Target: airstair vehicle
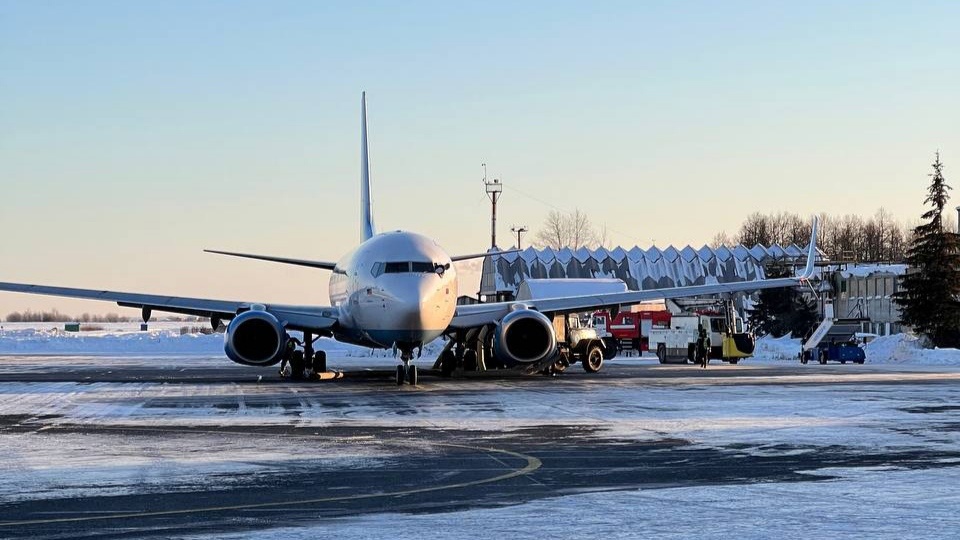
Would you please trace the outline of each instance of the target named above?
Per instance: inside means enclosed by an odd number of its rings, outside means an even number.
[[[862,322],[870,319],[858,318],[849,318],[835,319],[832,301],[826,300],[824,306],[824,318],[808,339],[803,342],[800,358],[802,363],[806,364],[810,359],[825,365],[830,359],[843,363],[850,361],[857,363],[863,363],[865,359],[862,349],[856,345],[853,339],[855,335],[861,328]]]

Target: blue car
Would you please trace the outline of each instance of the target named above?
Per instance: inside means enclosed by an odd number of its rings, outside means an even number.
[[[843,364],[849,361],[862,365],[865,361],[865,353],[861,347],[855,342],[851,341],[844,342],[822,343],[817,346],[819,357],[819,363],[825,364],[829,361],[837,361]]]

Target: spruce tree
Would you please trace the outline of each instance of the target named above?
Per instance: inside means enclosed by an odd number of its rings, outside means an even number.
[[[815,302],[804,297],[802,293],[792,286],[782,288],[764,289],[759,292],[757,301],[752,309],[748,311],[751,323],[759,335],[771,335],[775,337],[780,337],[789,333],[795,336],[804,336],[816,326],[818,316]],[[788,277],[791,273],[789,268],[781,263],[775,262],[766,269],[765,278]]]
[[[909,269],[902,278],[899,289],[893,296],[901,311],[900,319],[902,324],[909,326],[917,333],[927,337],[935,347],[960,347],[960,261],[960,235],[944,229],[943,216],[949,198],[948,191],[953,188],[946,184],[942,171],[943,167],[938,151],[933,166],[932,178],[924,203],[932,207],[921,216],[926,221],[914,229],[914,237],[909,247],[905,261]]]

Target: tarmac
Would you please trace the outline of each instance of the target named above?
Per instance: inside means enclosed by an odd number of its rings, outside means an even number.
[[[348,371],[334,380],[296,382],[279,378],[275,370],[233,366],[224,358],[163,357],[150,358],[1,356],[0,361],[0,443],[7,465],[0,478],[0,538],[81,538],[182,537],[251,532],[380,514],[441,514],[479,508],[506,508],[584,493],[700,486],[824,481],[830,474],[812,477],[810,471],[846,468],[938,469],[960,465],[960,406],[960,370],[953,368],[914,368],[762,362],[756,365],[662,366],[647,359],[617,359],[598,374],[586,374],[574,365],[562,376],[439,378],[425,372],[419,388],[395,386],[390,359],[330,359]]]

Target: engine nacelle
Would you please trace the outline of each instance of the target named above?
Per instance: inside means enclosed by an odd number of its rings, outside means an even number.
[[[537,311],[528,309],[519,309],[508,314],[501,320],[494,333],[493,340],[493,348],[495,356],[507,365],[530,364],[543,361],[553,357],[557,350],[557,341],[553,326],[549,318]]]
[[[226,355],[233,361],[240,364],[256,366],[270,366],[279,363],[286,351],[287,343],[290,338],[283,326],[277,318],[267,311],[252,310],[241,313],[230,322],[224,335],[224,347]]]

